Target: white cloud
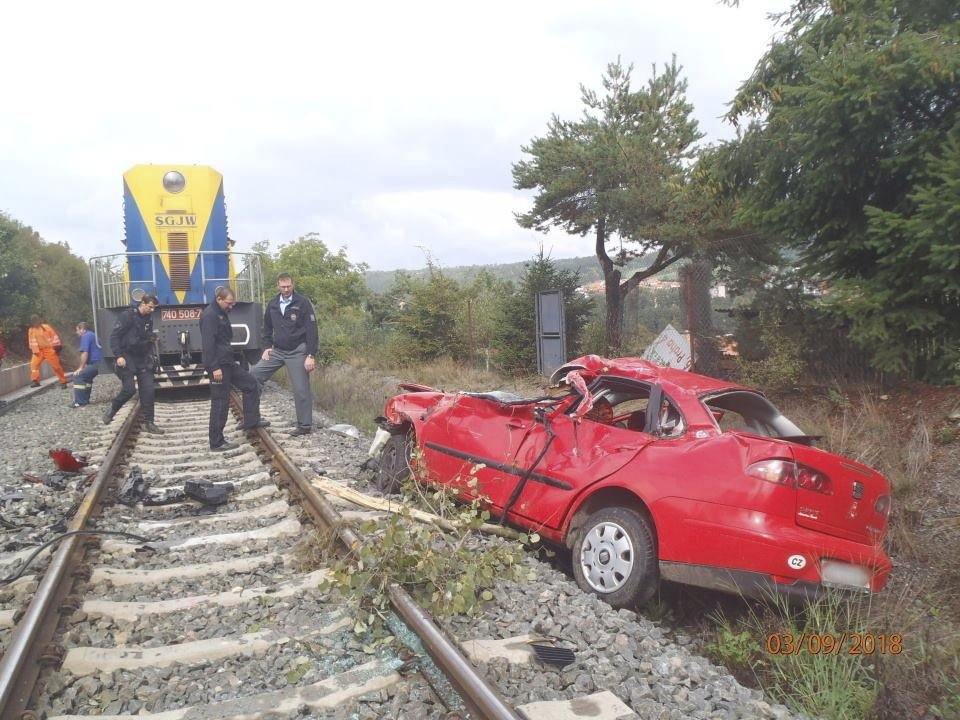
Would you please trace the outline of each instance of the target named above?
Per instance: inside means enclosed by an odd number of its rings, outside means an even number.
[[[557,231],[545,235],[521,228],[515,223],[514,214],[526,210],[530,201],[518,193],[444,189],[444,190],[385,193],[372,196],[359,205],[358,209],[370,220],[376,234],[386,239],[369,257],[361,259],[378,269],[423,266],[425,249],[442,267],[463,264],[461,258],[470,258],[470,263],[510,262],[527,259],[536,254],[541,243],[547,251],[561,257],[591,253],[589,241]]]
[[[773,32],[763,13],[787,7],[787,0],[743,0],[736,9],[706,0],[678,0],[672,3],[601,0],[587,5],[569,0],[518,2],[495,0],[479,5],[446,2],[368,3],[246,2],[170,0],[162,5],[111,0],[92,5],[63,0],[40,3],[9,3],[4,9],[5,38],[0,50],[7,104],[0,116],[0,208],[38,230],[49,241],[66,241],[85,256],[120,251],[122,172],[140,161],[209,164],[224,173],[231,233],[242,245],[267,238],[277,243],[317,230],[332,247],[347,246],[350,257],[379,269],[422,265],[421,243],[446,265],[521,259],[535,253],[540,237],[515,225],[512,212],[526,209],[524,196],[512,190],[510,164],[521,158],[520,146],[544,131],[551,113],[572,118],[580,113],[579,84],[596,87],[606,64],[617,57],[634,64],[637,83],[675,52],[689,79],[689,96],[711,140],[731,134],[718,119],[740,82],[749,74]],[[555,232],[544,241],[556,256],[589,252],[590,243]]]

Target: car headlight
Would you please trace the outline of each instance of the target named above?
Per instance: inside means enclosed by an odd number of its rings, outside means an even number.
[[[820,565],[821,581],[824,586],[862,590],[870,591],[872,572],[870,568],[830,559],[822,559]]]

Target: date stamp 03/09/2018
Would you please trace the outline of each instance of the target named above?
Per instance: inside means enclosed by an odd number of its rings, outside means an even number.
[[[769,654],[785,655],[805,653],[814,654],[850,655],[899,654],[904,651],[902,634],[893,633],[771,633],[766,636],[766,649]]]

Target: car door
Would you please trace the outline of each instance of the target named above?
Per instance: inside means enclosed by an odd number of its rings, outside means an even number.
[[[605,478],[631,462],[655,438],[645,432],[614,425],[606,425],[588,418],[579,419],[571,412],[557,413],[545,422],[534,422],[513,458],[513,465],[523,472],[519,480],[523,483],[516,497],[508,497],[508,518],[520,523],[559,528],[570,504],[584,488]],[[649,387],[634,383],[638,391],[649,394]],[[603,390],[603,383],[593,390]],[[627,385],[622,381],[617,381],[620,386]]]
[[[471,479],[476,479],[478,492],[489,499],[494,506],[501,507],[508,496],[517,478],[510,463],[523,438],[534,423],[532,405],[501,402],[482,394],[458,393],[451,401],[431,422],[429,430],[423,437],[423,446],[431,469],[437,472],[437,480],[464,488]]]

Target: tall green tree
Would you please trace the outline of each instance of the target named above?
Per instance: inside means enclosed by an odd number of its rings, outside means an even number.
[[[957,370],[960,353],[960,207],[958,139],[960,131],[960,7],[954,0],[842,0],[798,0],[780,19],[784,29],[735,96],[729,118],[746,126],[737,144],[741,174],[741,220],[798,250],[805,275],[830,282],[826,307],[849,321],[852,337],[871,351],[874,363],[882,369],[911,372],[927,379],[949,379]]]
[[[609,65],[602,81],[604,95],[581,86],[584,115],[579,121],[568,121],[552,116],[545,136],[533,139],[522,151],[531,157],[513,165],[514,187],[537,190],[532,209],[516,218],[521,226],[545,231],[554,226],[582,236],[593,233],[595,253],[604,275],[607,312],[606,333],[608,349],[614,353],[621,345],[623,299],[644,280],[692,253],[697,239],[689,223],[691,214],[684,191],[689,179],[689,161],[694,155],[694,144],[701,136],[686,95],[687,85],[675,58],[659,72],[655,66],[647,85],[635,90],[631,86],[632,66],[624,68],[619,61]],[[621,270],[632,258],[653,252],[653,263],[623,279]]]
[[[41,289],[36,272],[36,264],[34,235],[33,231],[0,212],[0,331],[6,332],[28,323],[29,317],[39,305]]]
[[[91,304],[88,269],[83,259],[74,255],[67,244],[45,242],[36,231],[0,212],[0,333],[27,326],[31,314],[37,313],[62,331],[72,328],[76,321],[91,319]]]
[[[394,271],[394,277],[392,282],[384,293],[370,293],[366,302],[366,311],[375,327],[385,330],[388,326],[398,321],[402,309],[409,301],[414,281],[410,273],[402,269]]]
[[[592,301],[578,291],[581,281],[579,272],[559,269],[541,248],[539,254],[530,261],[513,292],[503,295],[499,309],[499,316],[494,335],[494,344],[497,349],[496,364],[502,370],[514,373],[536,373],[537,367],[535,304],[538,291],[560,290],[563,298],[567,354],[569,358],[579,356],[583,329],[591,315]]]
[[[319,312],[331,313],[342,308],[361,306],[367,294],[363,273],[368,267],[363,263],[352,263],[347,257],[345,247],[333,253],[316,233],[309,233],[295,241],[281,246],[271,266],[277,272],[287,272],[293,276],[297,290],[310,298]],[[275,274],[271,280],[275,284],[276,278]]]
[[[411,283],[409,300],[405,304],[399,315],[394,338],[394,345],[399,356],[405,360],[427,360],[443,357],[462,358],[464,351],[462,336],[458,331],[456,319],[464,299],[460,286],[453,280],[445,276],[440,268],[428,259],[429,277],[426,281],[415,280]]]
[[[264,291],[268,298],[272,293],[276,292],[276,286],[278,271],[275,266],[276,262],[276,255],[270,251],[270,240],[263,240],[253,244],[251,250],[253,254],[259,255],[262,275],[264,284]]]
[[[500,279],[486,268],[481,268],[472,280],[462,286],[463,301],[460,305],[456,320],[467,356],[473,361],[483,357],[489,359],[496,346],[496,335],[499,325],[500,315],[499,311],[502,298],[513,290],[512,283]]]

